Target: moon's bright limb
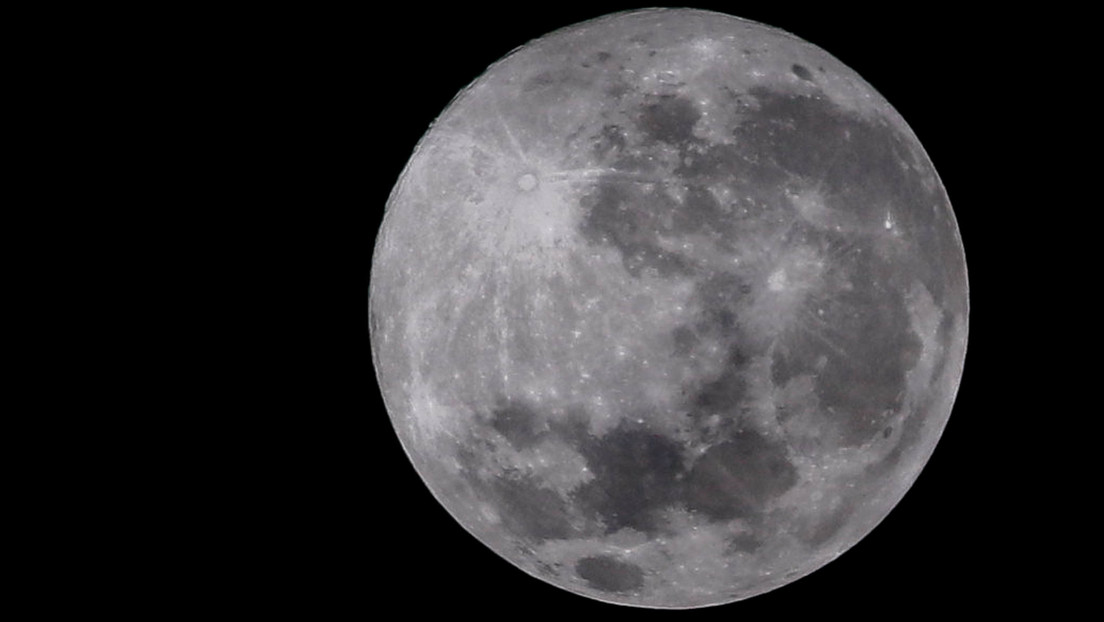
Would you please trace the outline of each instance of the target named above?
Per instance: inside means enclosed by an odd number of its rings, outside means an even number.
[[[923,467],[947,420],[961,373],[967,330],[967,282],[961,243],[947,196],[926,154],[900,116],[856,74],[820,49],[775,29],[720,14],[689,10],[651,10],[612,16],[566,28],[521,48],[494,66],[451,104],[424,138],[392,194],[376,248],[370,305],[373,351],[383,395],[403,446],[428,486],[458,521],[502,557],[549,583],[602,601],[681,609],[734,601],[767,591],[815,570],[858,541],[896,504]]]

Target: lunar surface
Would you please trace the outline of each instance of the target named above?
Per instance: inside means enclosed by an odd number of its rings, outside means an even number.
[[[374,251],[369,308],[372,349],[381,392],[401,443],[431,492],[469,532],[519,569],[563,589],[603,601],[654,608],[692,608],[740,600],[779,587],[824,566],[863,537],[899,502],[933,451],[950,414],[965,355],[968,308],[966,266],[954,214],[932,164],[906,123],[875,90],[828,53],[785,32],[730,16],[695,10],[650,10],[609,16],[557,31],[508,54],[458,96],[425,134],[390,197]]]

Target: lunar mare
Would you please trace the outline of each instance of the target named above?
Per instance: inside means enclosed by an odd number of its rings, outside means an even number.
[[[702,607],[739,600],[782,586],[823,566],[865,536],[899,501],[932,453],[949,416],[962,370],[967,335],[968,293],[963,249],[950,203],[930,160],[905,122],[875,90],[825,51],[777,29],[722,14],[693,10],[650,10],[609,16],[557,31],[508,54],[458,96],[424,136],[391,195],[375,247],[369,308],[373,355],[381,391],[400,441],[426,484],[457,521],[496,553],[531,575],[574,593],[609,602],[656,608]]]

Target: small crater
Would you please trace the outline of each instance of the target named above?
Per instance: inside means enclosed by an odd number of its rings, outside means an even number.
[[[592,588],[606,592],[625,592],[638,589],[643,586],[643,571],[637,566],[606,555],[584,557],[576,563],[575,569],[578,576],[586,581]]]
[[[518,177],[517,182],[518,187],[523,191],[530,192],[537,188],[539,184],[537,177],[531,173],[526,173]]]
[[[888,439],[891,435],[893,430],[892,426],[887,426],[883,431],[883,438],[887,438]]]
[[[808,69],[803,66],[799,64],[794,64],[791,69],[794,74],[798,77],[809,82],[813,82],[813,75]]]

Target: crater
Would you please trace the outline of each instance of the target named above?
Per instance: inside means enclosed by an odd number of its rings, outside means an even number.
[[[517,185],[519,189],[526,192],[530,192],[536,189],[539,184],[537,177],[531,173],[524,173],[517,178]]]
[[[799,64],[793,64],[791,69],[795,76],[807,81],[814,82],[812,73],[805,67]]]

